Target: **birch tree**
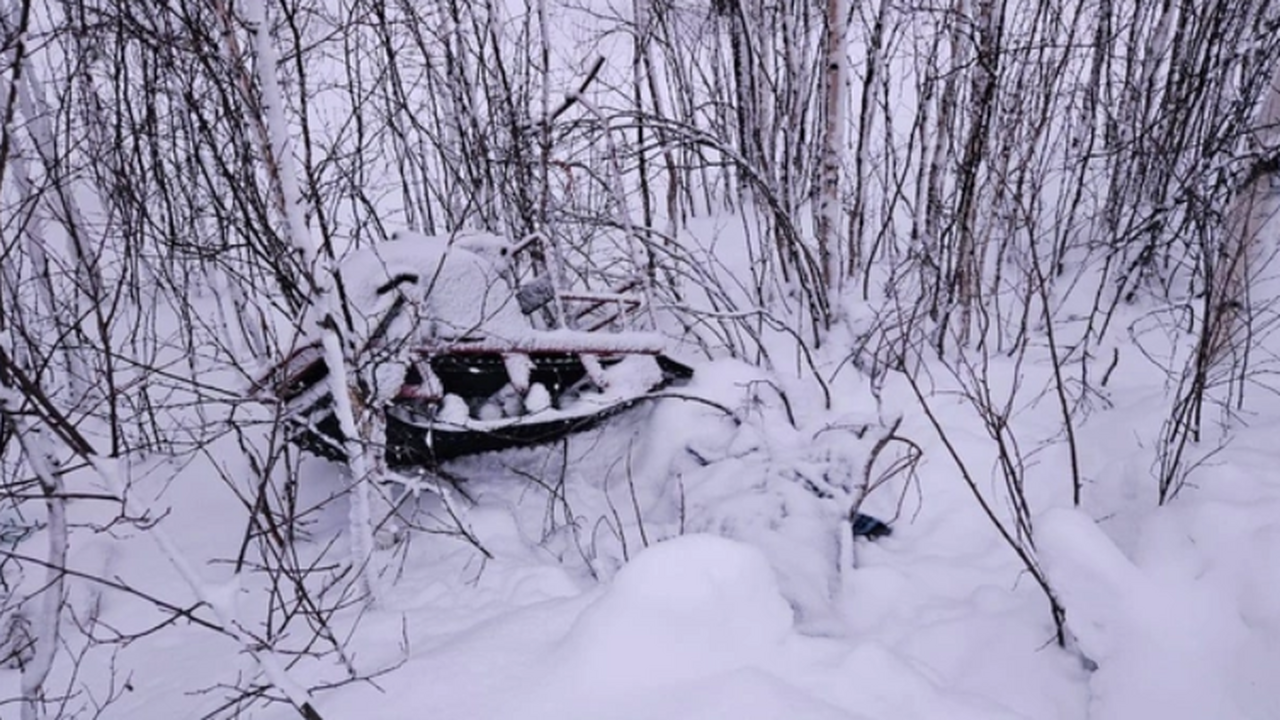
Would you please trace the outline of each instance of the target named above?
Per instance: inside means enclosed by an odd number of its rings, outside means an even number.
[[[276,57],[266,13],[266,0],[250,5],[246,21],[254,37],[254,71],[260,90],[260,114],[256,121],[264,126],[258,137],[270,143],[261,150],[275,190],[276,208],[285,223],[286,233],[311,275],[311,288],[316,301],[328,305],[320,328],[335,416],[338,420],[351,477],[350,499],[351,564],[360,573],[366,594],[376,603],[380,597],[381,582],[373,561],[374,543],[371,503],[372,485],[385,481],[385,462],[378,448],[385,447],[385,427],[380,407],[372,405],[349,370],[350,354],[357,350],[342,339],[339,319],[345,315],[341,308],[345,301],[340,284],[336,286],[333,251],[323,252],[313,239],[304,219],[285,117],[283,97],[276,78]]]
[[[816,229],[817,241],[824,280],[834,293],[840,294],[846,269],[857,265],[856,238],[850,236],[847,247],[841,240],[840,228],[844,227],[842,189],[841,183],[842,161],[846,151],[847,99],[846,21],[848,10],[846,0],[828,0],[826,17],[824,121]]]

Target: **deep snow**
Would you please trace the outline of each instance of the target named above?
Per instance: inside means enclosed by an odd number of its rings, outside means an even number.
[[[474,502],[453,494],[449,503],[484,554],[459,534],[432,482],[424,482],[404,515],[420,529],[376,560],[396,577],[380,607],[343,609],[332,617],[354,669],[374,679],[315,692],[323,717],[612,718],[1030,718],[1270,718],[1280,701],[1280,571],[1280,486],[1274,479],[1273,424],[1237,427],[1235,441],[1199,470],[1174,504],[1155,506],[1150,452],[1161,418],[1150,410],[1159,395],[1136,353],[1126,353],[1108,400],[1079,427],[1086,485],[1084,508],[1071,510],[1061,447],[1049,444],[1028,463],[1039,556],[1065,605],[1073,642],[1058,649],[1044,597],[980,512],[901,380],[888,379],[877,400],[856,372],[839,373],[832,410],[822,410],[812,385],[730,360],[700,363],[692,384],[561,445],[465,458],[450,465]],[[202,717],[259,671],[235,643],[131,596],[73,579],[69,599],[78,618],[96,612],[100,639],[170,623],[121,647],[96,649],[80,672],[95,692],[74,698],[83,714],[114,691],[103,717],[153,718]],[[130,469],[136,501],[173,536],[207,583],[251,627],[259,627],[266,606],[265,577],[231,572],[247,521],[242,502],[250,477],[229,438],[211,453],[179,466],[160,462]],[[105,502],[72,502],[72,568],[122,581],[183,608],[195,600],[140,528],[118,523],[105,533],[115,510]],[[925,454],[917,484],[898,478],[874,491],[861,508],[894,523],[893,536],[855,546],[856,567],[841,567],[840,517],[849,498],[814,493],[814,485],[840,490],[830,471],[855,475],[876,427],[895,416]],[[345,482],[336,466],[312,459],[303,463],[300,506],[312,508],[296,549],[303,560],[345,558]],[[989,443],[975,427],[970,408],[933,371],[929,402],[965,458],[996,493]],[[1056,433],[1053,414],[1031,402],[1015,419],[1027,442]],[[346,673],[332,656],[291,668],[305,684],[342,683]],[[292,709],[279,704],[247,713],[254,717],[294,717]],[[0,693],[15,698],[19,673],[5,669]],[[1019,381],[1032,384],[1045,367],[1030,362]],[[279,641],[284,646],[306,635],[300,627]],[[992,378],[1013,377],[998,361]]]
[[[1275,464],[1276,402],[1264,395],[1231,427],[1232,443],[1197,470],[1176,502],[1157,508],[1152,463],[1169,392],[1160,362],[1186,351],[1147,340],[1143,317],[1117,317],[1134,342],[1115,347],[1120,363],[1105,396],[1077,430],[1086,484],[1082,509],[1070,509],[1067,470],[1051,398],[1026,391],[1012,420],[1029,450],[1027,475],[1041,560],[1064,603],[1073,637],[1067,649],[1056,648],[1046,601],[975,504],[911,392],[893,376],[876,392],[839,357],[819,357],[821,376],[836,378],[828,411],[793,348],[775,348],[773,373],[732,360],[698,363],[694,384],[679,391],[711,403],[671,398],[627,414],[566,444],[464,459],[452,464],[474,501],[449,500],[482,552],[460,535],[428,481],[405,513],[420,529],[375,559],[395,578],[380,608],[347,607],[332,616],[354,669],[373,678],[314,693],[324,718],[711,718],[1128,720],[1280,718],[1280,487]],[[237,643],[137,597],[72,578],[68,603],[78,619],[97,617],[99,639],[162,627],[125,644],[98,646],[78,671],[89,688],[69,702],[78,715],[142,720],[204,717],[259,672]],[[254,480],[234,439],[226,438],[193,460],[128,468],[137,504],[172,535],[213,591],[258,631],[271,601],[260,573],[233,577]],[[184,609],[196,600],[139,527],[115,521],[114,504],[72,502],[72,568],[135,587]],[[893,536],[854,547],[856,566],[844,565],[840,520],[850,501],[839,484],[858,472],[871,438],[857,434],[902,416],[901,433],[924,451],[917,483],[896,478],[867,498],[861,509],[893,522]],[[345,480],[328,462],[303,461],[300,507],[313,507],[294,547],[303,565],[345,562]],[[989,441],[941,367],[919,368],[933,410],[984,489],[1000,499]],[[445,335],[507,320],[514,339],[528,328],[506,292],[482,300],[419,309],[449,319]],[[389,298],[374,291],[409,265],[424,287],[436,281],[443,254],[424,265],[417,249],[409,257],[361,255],[366,271],[349,287],[373,309]],[[708,265],[747,278],[732,219],[712,218],[688,234],[706,239]],[[1047,357],[1038,349],[1024,368],[992,357],[995,391],[1044,386]],[[331,656],[290,667],[307,684],[341,684],[347,671]],[[490,263],[476,257],[455,274],[461,287],[503,288]],[[16,698],[20,673],[0,669],[0,699]],[[279,704],[247,710],[244,717],[292,718],[293,710]],[[303,627],[280,639],[284,648],[308,639]],[[68,683],[71,668],[63,664],[52,686]],[[8,582],[39,583],[43,572]]]

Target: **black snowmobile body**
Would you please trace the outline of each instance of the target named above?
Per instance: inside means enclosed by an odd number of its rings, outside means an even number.
[[[688,366],[660,354],[652,357],[659,369],[661,379],[643,392],[624,396],[605,396],[590,378],[579,354],[554,352],[530,355],[533,365],[530,381],[547,389],[551,405],[541,411],[481,421],[474,415],[509,395],[511,381],[501,355],[494,353],[431,356],[430,365],[442,384],[445,396],[459,397],[470,411],[465,418],[442,418],[440,399],[417,397],[407,392],[386,407],[386,458],[389,466],[398,469],[433,467],[440,462],[467,455],[548,443],[591,428],[652,398],[664,388],[689,380],[694,373]],[[330,410],[331,396],[326,391],[295,415],[292,440],[306,451],[336,461],[345,461],[338,422]],[[322,362],[306,369],[307,384],[294,386],[302,391],[328,378]],[[622,358],[599,358],[606,370],[615,366]],[[596,396],[607,399],[594,403]]]

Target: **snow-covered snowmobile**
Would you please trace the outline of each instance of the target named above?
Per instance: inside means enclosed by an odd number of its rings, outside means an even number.
[[[390,241],[352,253],[337,269],[332,297],[318,301],[305,322],[309,333],[299,348],[259,378],[257,390],[284,403],[293,440],[307,450],[332,459],[342,459],[341,433],[332,410],[331,387],[320,339],[321,327],[337,328],[352,376],[366,402],[385,408],[387,462],[393,467],[433,467],[437,462],[462,455],[546,442],[592,427],[648,399],[664,387],[692,378],[692,369],[664,355],[664,340],[656,333],[619,330],[619,320],[644,312],[643,299],[633,292],[563,294],[543,279],[518,286],[508,263],[518,248],[498,236],[437,237],[401,232]],[[572,301],[581,307],[571,313],[565,307]]]

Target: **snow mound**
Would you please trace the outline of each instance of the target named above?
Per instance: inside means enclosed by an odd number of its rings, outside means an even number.
[[[721,674],[765,661],[792,631],[792,610],[782,596],[770,565],[760,552],[744,544],[709,535],[694,535],[675,538],[650,547],[623,568],[603,596],[582,614],[560,648],[564,672],[577,682],[608,694]]]
[[[341,262],[338,272],[347,309],[344,320],[352,326],[346,330],[357,347],[364,347],[375,334],[387,345],[407,339],[458,339],[483,329],[488,336],[527,336],[530,327],[514,300],[511,287],[501,275],[501,267],[473,251],[475,243],[452,243],[451,239],[403,231],[395,233],[395,239],[353,252]],[[323,303],[314,312],[309,326],[318,328],[322,315],[345,303]]]
[[[1191,568],[1192,572],[1149,572],[1131,562],[1090,518],[1077,511],[1060,509],[1045,514],[1037,523],[1037,542],[1045,567],[1066,608],[1067,621],[1084,653],[1098,665],[1090,682],[1092,693],[1090,717],[1096,720],[1122,720],[1138,717],[1156,717],[1166,720],[1203,720],[1207,718],[1273,718],[1265,689],[1270,683],[1265,674],[1270,653],[1250,630],[1229,593],[1211,578],[1208,568]]]

